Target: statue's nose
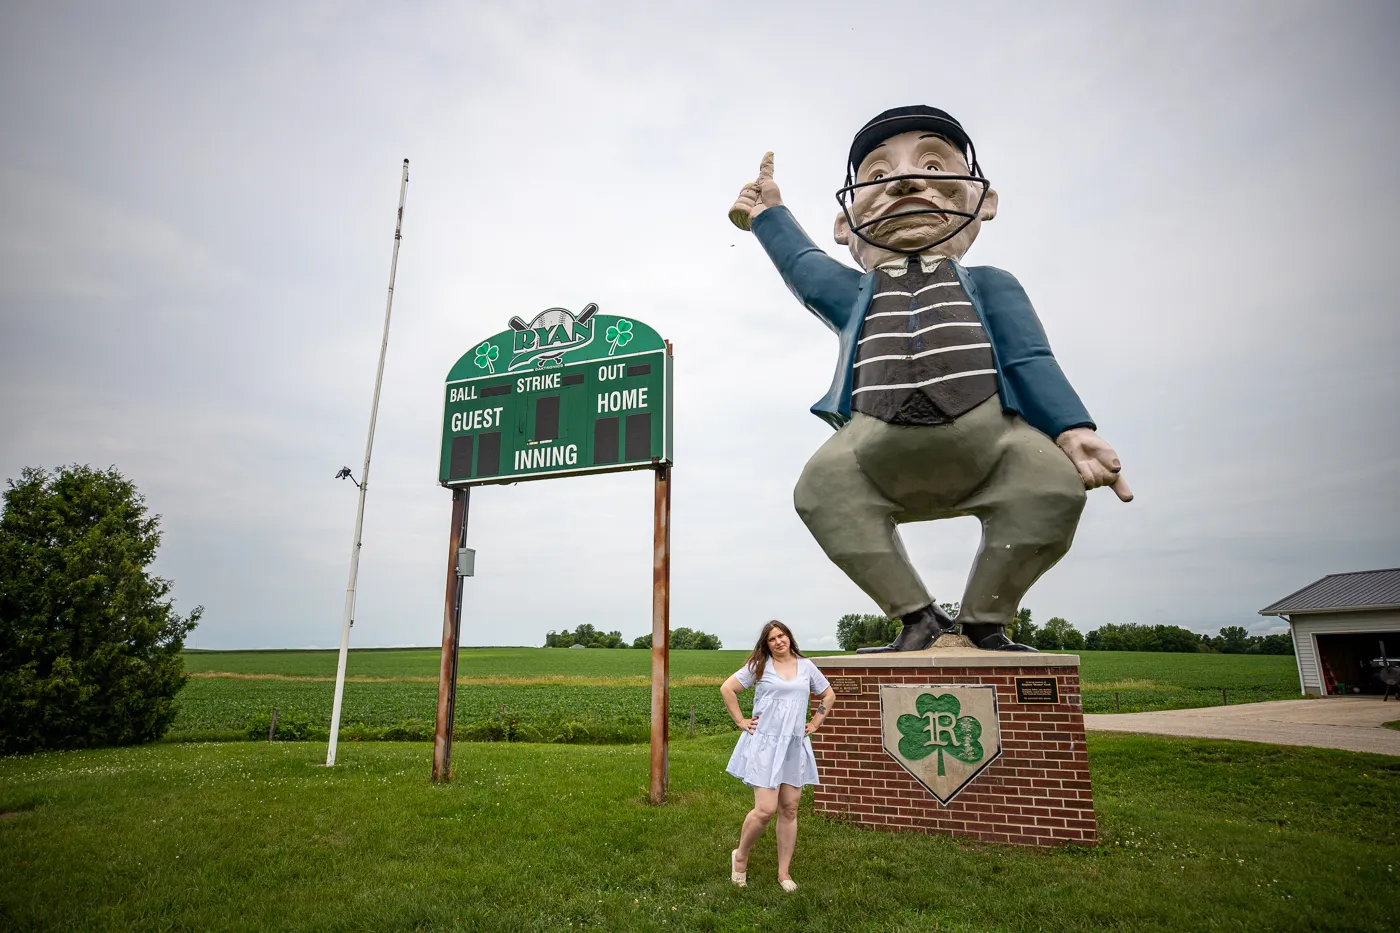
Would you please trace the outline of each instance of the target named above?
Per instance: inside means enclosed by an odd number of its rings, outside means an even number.
[[[890,183],[887,189],[891,194],[900,195],[906,194],[915,191],[924,190],[927,186],[926,182],[922,179],[918,178],[898,178]]]

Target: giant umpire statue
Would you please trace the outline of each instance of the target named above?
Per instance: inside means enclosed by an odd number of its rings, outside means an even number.
[[[831,388],[811,410],[837,430],[807,463],[793,493],[797,511],[828,556],[890,616],[904,623],[893,645],[864,651],[920,651],[960,623],[964,635],[984,650],[1034,650],[1011,641],[1004,632],[1027,589],[1068,551],[1085,502],[1085,489],[1109,484],[1124,502],[1132,498],[1115,451],[1096,433],[1094,423],[1054,358],[1036,314],[1016,278],[1000,269],[959,264],[984,223],[996,215],[997,195],[980,169],[972,142],[958,120],[931,106],[910,106],[887,110],[861,128],[850,149],[834,233],[865,273],[838,264],[811,242],[783,203],[773,176],[772,152],[764,157],[758,179],[744,188],[729,217],[754,232],[795,297],[839,336],[839,357]],[[897,528],[900,523],[977,515],[984,533],[955,621],[937,606],[909,561]]]

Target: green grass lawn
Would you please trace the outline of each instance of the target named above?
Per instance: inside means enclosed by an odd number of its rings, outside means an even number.
[[[649,720],[650,652],[637,650],[510,648],[464,649],[460,655],[457,728],[464,739],[504,738],[581,741],[645,741]],[[181,712],[169,737],[178,740],[235,738],[275,708],[305,720],[312,736],[324,736],[330,717],[337,653],[333,651],[189,651],[184,654],[186,669],[196,675],[180,695]],[[1296,668],[1292,657],[1120,652],[1081,652],[1084,711],[1089,712],[1135,711],[1219,705],[1225,687],[1231,703],[1298,697]],[[423,738],[431,734],[436,708],[438,649],[353,650],[349,656],[343,720],[350,738]],[[695,706],[697,732],[727,732],[732,728],[716,687],[743,664],[746,651],[672,651],[670,715],[674,730],[688,729],[690,706]]]
[[[718,736],[672,743],[670,803],[655,810],[646,804],[647,752],[640,746],[459,745],[454,783],[440,788],[429,783],[430,747],[419,743],[346,744],[335,770],[317,766],[323,750],[303,743],[185,744],[37,755],[0,761],[0,930],[513,930],[1004,931],[1391,930],[1395,918],[1400,759],[1324,750],[1124,735],[1090,735],[1089,750],[1102,842],[1096,849],[1040,851],[866,831],[803,812],[794,874],[803,887],[789,896],[776,886],[772,832],[755,849],[746,891],[727,884],[727,855],[751,797],[722,771],[732,741]]]

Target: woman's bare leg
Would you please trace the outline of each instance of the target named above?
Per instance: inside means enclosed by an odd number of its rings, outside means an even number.
[[[778,876],[779,880],[790,880],[790,865],[796,846],[798,808],[802,794],[801,788],[793,785],[781,784],[778,790],[778,806],[776,834],[777,846]]]
[[[754,787],[754,807],[747,815],[742,825],[739,845],[734,867],[738,871],[746,871],[748,858],[752,847],[765,831],[779,806],[779,789]]]

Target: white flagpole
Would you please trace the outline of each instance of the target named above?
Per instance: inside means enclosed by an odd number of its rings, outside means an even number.
[[[358,569],[366,495],[369,482],[370,463],[388,340],[397,263],[400,244],[408,175],[409,159],[404,159],[383,331],[362,474],[359,489],[358,505],[342,625],[342,631],[326,765],[335,766],[347,663],[350,632],[353,623]]]

